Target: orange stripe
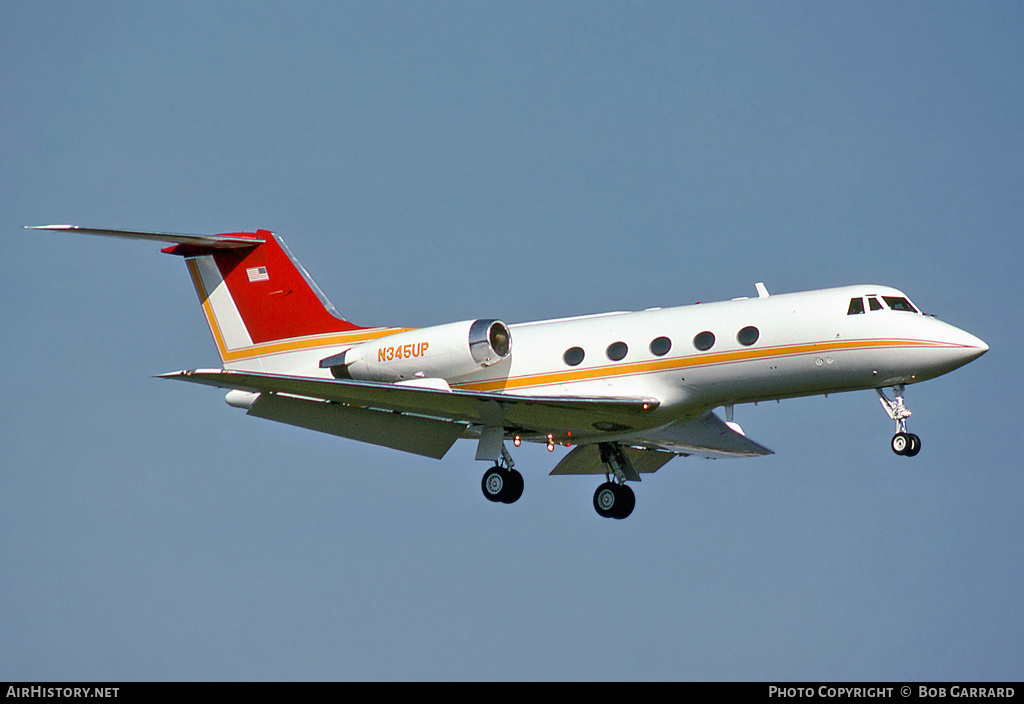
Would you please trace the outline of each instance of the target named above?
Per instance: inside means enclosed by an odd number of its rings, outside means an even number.
[[[787,357],[819,351],[835,351],[865,348],[917,347],[924,346],[947,346],[940,343],[911,340],[856,340],[845,342],[825,342],[718,353],[611,366],[605,366],[587,369],[538,374],[453,385],[453,388],[478,391],[491,391],[515,388],[526,388],[573,382],[605,379],[656,372],[708,366],[759,359]]]
[[[855,340],[839,342],[824,342],[742,350],[626,364],[560,372],[550,372],[453,385],[453,388],[478,391],[491,391],[515,388],[527,388],[574,382],[615,378],[625,376],[762,359],[787,357],[819,351],[846,351],[854,349],[908,347],[947,347],[942,343],[914,340]],[[232,350],[227,349],[194,260],[188,259],[187,263],[220,355],[224,362],[242,360],[270,354],[360,342],[406,331],[412,328],[377,328],[302,338],[293,338]]]
[[[343,333],[331,334],[301,338],[293,338],[261,344],[235,350],[221,354],[225,361],[233,361],[277,353],[303,350],[365,341],[409,330],[408,328],[373,328]]]
[[[194,259],[190,258],[185,260],[188,268],[195,288],[200,299],[204,314],[214,338],[215,343],[222,360],[226,360],[227,350],[220,327],[213,312],[212,305],[209,300],[209,295],[202,280],[198,267]]]
[[[204,314],[213,336],[219,354],[223,362],[236,361],[272,354],[365,341],[408,330],[407,328],[376,328],[298,338],[293,338],[233,349],[228,349],[197,265],[193,259],[187,259],[186,262],[198,295],[201,301]]]

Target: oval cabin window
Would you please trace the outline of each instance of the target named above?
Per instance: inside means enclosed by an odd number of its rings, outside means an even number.
[[[693,343],[695,348],[701,351],[709,350],[715,343],[715,337],[713,333],[709,331],[704,331],[695,336]]]
[[[628,349],[626,343],[620,341],[610,344],[606,351],[607,356],[610,360],[615,361],[621,360],[626,356]]]
[[[740,330],[737,335],[737,341],[744,346],[749,346],[754,344],[759,338],[759,330],[753,326],[747,326]]]
[[[671,340],[667,337],[662,336],[654,339],[650,344],[650,350],[653,355],[658,356],[662,356],[668,353],[671,348]]]
[[[584,350],[579,347],[571,347],[563,355],[563,359],[566,364],[570,366],[577,366],[582,362],[585,356]]]

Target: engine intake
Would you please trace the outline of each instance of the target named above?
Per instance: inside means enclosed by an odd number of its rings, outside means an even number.
[[[438,378],[450,380],[468,375],[506,359],[511,354],[511,336],[508,328],[501,320],[481,319],[447,324],[397,333],[353,346],[342,352],[320,361],[320,367],[330,369],[334,377],[373,381],[394,382],[418,378]]]

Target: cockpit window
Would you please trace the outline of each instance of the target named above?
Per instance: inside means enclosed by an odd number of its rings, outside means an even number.
[[[851,298],[847,314],[850,315],[858,314],[862,314],[865,312],[863,300],[861,297]]]
[[[918,312],[909,301],[909,300],[903,297],[883,296],[883,299],[891,310],[911,312],[916,313]]]
[[[877,299],[873,297],[869,297],[868,300],[870,310],[873,311],[883,310],[883,306],[881,304]]]

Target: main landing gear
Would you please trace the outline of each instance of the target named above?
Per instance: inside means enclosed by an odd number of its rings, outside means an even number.
[[[513,469],[514,463],[506,449],[502,445],[501,450],[501,457],[496,464],[485,473],[482,480],[482,492],[489,501],[510,504],[518,500],[522,495],[524,488],[524,481],[522,476],[518,471]]]
[[[595,510],[602,517],[608,518],[623,519],[629,516],[635,506],[635,495],[632,489],[624,483],[619,484],[613,481],[607,481],[598,487],[595,493],[593,502]]]
[[[639,476],[618,444],[614,443],[600,443],[599,448],[602,462],[606,468],[606,481],[597,488],[593,501],[594,507],[600,517],[623,519],[631,514],[635,506],[635,493],[626,483],[628,477],[639,481]]]
[[[615,443],[600,443],[599,447],[601,460],[605,467],[606,481],[599,486],[594,494],[593,505],[599,515],[606,518],[623,519],[632,514],[636,501],[635,494],[625,481],[639,481],[640,477],[621,447]],[[524,488],[523,476],[513,468],[514,463],[503,443],[500,447],[500,454],[494,465],[484,473],[481,484],[482,493],[490,502],[510,504],[516,502],[522,495]]]
[[[895,454],[912,457],[918,454],[921,448],[920,438],[915,434],[906,432],[906,419],[911,416],[911,411],[904,406],[903,397],[904,385],[900,384],[893,387],[895,400],[889,399],[881,388],[876,389],[883,408],[896,425],[896,432],[891,441],[891,448]]]

